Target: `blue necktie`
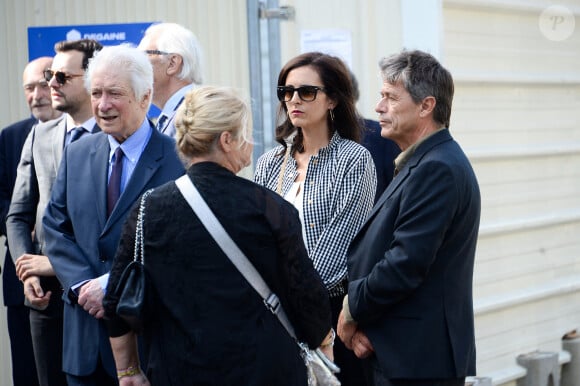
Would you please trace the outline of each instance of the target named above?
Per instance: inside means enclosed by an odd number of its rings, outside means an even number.
[[[121,178],[122,174],[123,158],[124,154],[120,146],[115,150],[114,156],[112,162],[112,171],[110,176],[108,185],[107,190],[107,212],[108,218],[113,210],[121,194]]]
[[[157,122],[156,127],[159,132],[163,132],[164,127],[166,120],[167,122],[168,117],[165,115],[161,115],[161,116]]]
[[[84,133],[85,131],[84,129],[81,125],[80,127],[74,127],[71,131],[67,133],[67,140],[65,146],[65,148],[69,144],[75,141],[81,137]]]

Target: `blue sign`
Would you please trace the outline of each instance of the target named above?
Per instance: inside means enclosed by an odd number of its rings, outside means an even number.
[[[138,45],[146,29],[155,22],[147,23],[113,24],[89,25],[48,26],[46,27],[28,27],[28,37],[29,59],[30,60],[43,56],[55,56],[54,47],[55,43],[65,40],[92,39],[96,40],[106,46],[117,45],[123,43],[130,43]]]
[[[137,46],[141,40],[147,28],[157,22],[151,22],[147,23],[114,24],[86,25],[51,26],[43,27],[28,27],[28,35],[29,61],[42,56],[51,56],[55,56],[54,45],[58,42],[65,40],[92,39],[99,41],[102,45],[107,46],[118,45],[122,43],[131,43]],[[148,115],[154,117],[159,115],[160,111],[152,105]]]

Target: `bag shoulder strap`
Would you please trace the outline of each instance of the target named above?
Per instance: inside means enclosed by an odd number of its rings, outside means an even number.
[[[153,191],[153,189],[148,189],[142,196],[140,203],[137,222],[136,228],[136,232],[134,250],[134,261],[139,262],[144,265],[145,261],[144,245],[143,224],[144,219],[145,215],[145,203],[147,198]]]
[[[272,292],[259,273],[233,240],[230,237],[198,191],[193,183],[186,174],[174,181],[178,188],[192,209],[205,227],[226,255],[243,276],[262,298],[267,308],[275,315],[276,315],[291,337],[297,339],[294,330],[276,294]]]

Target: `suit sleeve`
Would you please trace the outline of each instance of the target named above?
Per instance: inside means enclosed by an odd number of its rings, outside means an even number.
[[[13,260],[15,260],[25,253],[36,253],[32,239],[32,232],[35,226],[37,205],[39,200],[39,189],[34,165],[33,152],[33,148],[36,129],[34,127],[27,137],[23,148],[20,161],[18,165],[16,180],[6,224],[7,232],[7,237]]]
[[[43,224],[45,233],[46,253],[64,290],[65,295],[70,294],[72,286],[83,281],[92,279],[97,276],[87,263],[88,260],[76,242],[73,225],[67,209],[68,154],[68,150],[64,155],[52,190],[51,197],[46,209],[43,219]],[[64,296],[65,301],[70,301],[67,296]]]
[[[408,296],[423,283],[433,263],[457,208],[459,198],[457,184],[450,166],[441,162],[432,161],[418,165],[412,173],[402,191],[400,205],[394,229],[393,240],[389,248],[367,276],[349,283],[348,300],[349,308],[354,319],[359,323],[372,322],[382,316],[387,309]]]
[[[0,130],[0,236],[6,235],[5,221],[9,206],[10,202],[10,192],[8,172],[8,161],[6,157],[6,149],[8,145],[6,142],[5,134]]]

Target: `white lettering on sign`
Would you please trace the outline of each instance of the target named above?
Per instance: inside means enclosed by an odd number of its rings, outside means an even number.
[[[113,32],[109,33],[85,33],[83,37],[86,39],[93,39],[99,41],[104,41],[119,40],[123,41],[126,40],[126,33],[124,32]]]

